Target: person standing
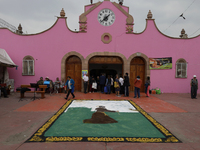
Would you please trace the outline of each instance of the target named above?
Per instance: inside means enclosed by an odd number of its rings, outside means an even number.
[[[125,97],[129,97],[129,88],[130,84],[128,74],[127,72],[124,77],[124,95]]]
[[[75,83],[73,79],[71,79],[70,75],[69,77],[68,75],[67,80],[65,85],[67,86],[68,92],[65,99],[67,100],[69,96],[70,92],[73,97],[74,100],[75,96],[73,93],[74,91],[74,85]]]
[[[115,93],[114,84],[113,76],[111,75],[110,74],[111,80],[111,92]]]
[[[86,95],[87,91],[88,83],[89,77],[88,79],[88,74],[86,74],[83,76],[84,88],[84,92]]]
[[[140,97],[140,90],[142,83],[142,79],[141,81],[140,76],[137,76],[137,77],[134,82],[135,91],[134,94],[135,94],[134,98],[137,98],[137,94],[139,99]]]
[[[114,84],[116,95],[116,96],[121,97],[120,93],[119,95],[120,88],[119,79],[118,75],[116,75],[115,83]]]
[[[112,83],[111,78],[109,74],[108,77],[106,80],[107,93],[110,94],[111,92],[111,81]]]
[[[93,81],[91,80],[93,80],[93,76],[90,76],[89,79],[89,89],[88,90],[90,94],[92,91],[92,85]]]
[[[147,77],[147,80],[145,84],[145,91],[146,97],[149,97],[149,93],[150,85],[150,77]]]
[[[190,83],[191,89],[191,98],[193,99],[197,99],[196,96],[197,96],[198,84],[198,80],[196,78],[196,74],[195,76],[194,74],[193,79],[192,78]]]
[[[100,79],[100,87],[101,93],[104,93],[104,89],[105,83],[106,78],[104,74],[101,75],[99,81]]]
[[[120,85],[120,94],[124,94],[124,78],[123,80],[121,73],[120,75],[119,81]]]
[[[92,78],[92,82],[91,80],[92,84],[91,82],[90,93],[92,92],[93,94],[95,89],[97,89],[93,87],[93,84],[97,83],[96,82],[95,78],[93,76]]]
[[[99,91],[100,89],[100,83],[99,76],[97,76],[97,81],[96,79],[97,85],[97,90],[95,91]]]

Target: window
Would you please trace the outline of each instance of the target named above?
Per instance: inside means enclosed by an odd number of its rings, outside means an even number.
[[[23,70],[22,75],[34,75],[34,60],[32,56],[25,56],[23,60]]]
[[[187,78],[187,61],[186,63],[185,59],[181,59],[183,58],[179,59],[176,61],[176,78]]]

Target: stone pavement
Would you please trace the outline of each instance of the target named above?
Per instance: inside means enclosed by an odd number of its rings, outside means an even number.
[[[200,94],[198,99],[191,99],[189,94],[170,94],[152,95],[147,99],[143,93],[140,99],[133,99],[133,93],[130,93],[130,97],[117,97],[113,94],[90,93],[86,94],[75,91],[76,99],[131,99],[147,112],[155,119],[182,141],[182,143],[123,143],[87,142],[77,142],[31,143],[23,143],[29,138],[53,115],[60,109],[62,105],[66,103],[65,94],[57,94],[51,95],[47,94],[45,99],[43,99],[32,101],[30,99],[33,95],[30,93],[25,94],[26,98],[22,101],[19,102],[19,93],[13,93],[7,98],[0,98],[0,150],[56,150],[54,149],[61,150],[77,150],[75,149],[84,150],[130,150],[128,149],[135,150],[200,150]],[[39,94],[35,96],[39,96]]]

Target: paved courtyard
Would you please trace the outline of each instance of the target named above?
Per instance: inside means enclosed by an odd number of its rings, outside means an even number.
[[[51,95],[47,94],[45,99],[43,99],[32,101],[30,100],[33,94],[29,93],[25,94],[26,98],[20,101],[19,93],[13,93],[7,98],[1,98],[0,101],[0,150],[42,150],[46,149],[51,150],[62,150],[66,149],[73,150],[77,149],[84,150],[127,150],[131,149],[138,150],[200,150],[200,94],[197,99],[191,99],[189,94],[170,94],[152,95],[147,99],[143,93],[140,99],[133,99],[133,93],[130,93],[130,97],[116,97],[114,93],[110,95],[98,93],[90,93],[86,94],[79,92],[75,92],[76,98],[74,99],[127,99],[132,100],[148,113],[177,137],[183,143],[122,143],[88,142],[72,142],[34,143],[24,143],[28,139],[49,119],[66,103],[65,94],[55,94]],[[41,95],[37,94],[38,98]]]

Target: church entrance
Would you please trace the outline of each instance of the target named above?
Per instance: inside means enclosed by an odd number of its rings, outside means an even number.
[[[133,84],[135,80],[138,77],[136,76],[140,76],[140,78],[142,81],[142,85],[140,91],[143,92],[144,92],[145,88],[144,89],[145,75],[145,62],[143,58],[141,57],[134,57],[131,62],[130,65],[130,81],[131,85],[130,87],[130,91],[134,91],[134,86]]]
[[[81,91],[82,81],[82,76],[81,78],[82,70],[82,63],[80,58],[76,56],[71,56],[67,58],[66,63],[66,82],[67,80],[67,76],[70,76],[75,82],[75,90],[77,91]]]
[[[114,77],[115,77],[117,73],[118,75],[122,74],[123,76],[123,62],[121,58],[116,56],[96,56],[92,57],[89,61],[89,76],[94,76],[96,80],[96,77],[101,75],[101,73],[105,73],[107,75],[105,76],[112,75]]]

